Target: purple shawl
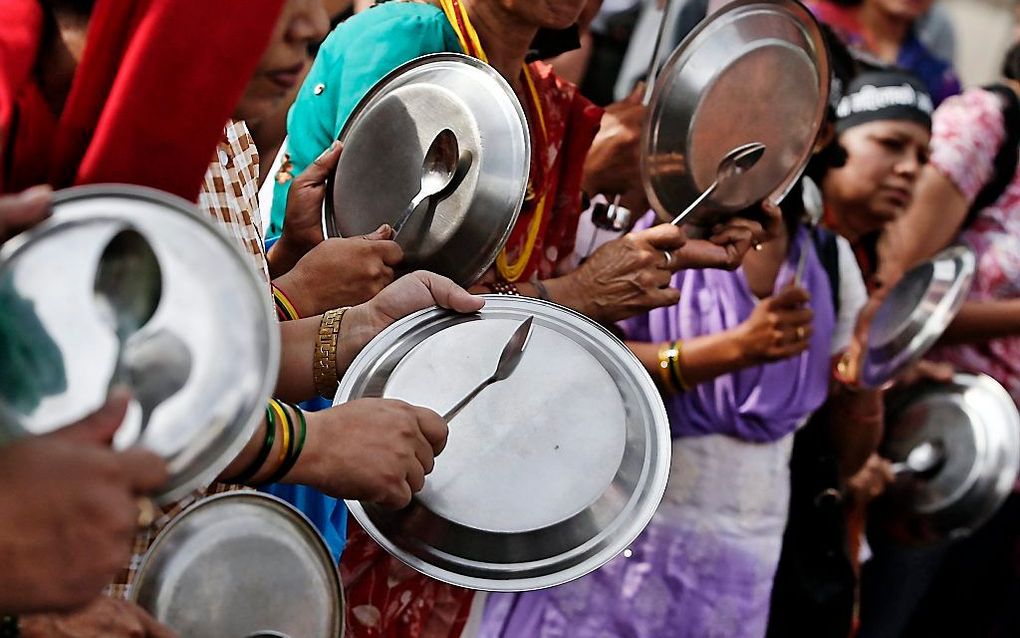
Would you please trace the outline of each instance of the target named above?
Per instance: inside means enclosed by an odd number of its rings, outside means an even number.
[[[835,321],[829,278],[812,247],[801,284],[810,292],[815,324],[810,348],[798,357],[740,370],[698,385],[693,390],[665,398],[674,437],[725,434],[742,440],[759,443],[775,441],[794,431],[801,422],[822,405],[827,396],[830,373],[830,347]],[[657,309],[646,315],[622,322],[628,339],[655,343],[696,337],[733,329],[749,317],[757,302],[747,283],[742,268],[734,272],[719,270],[683,270],[674,276],[673,283],[681,292],[680,302],[675,306]],[[810,241],[807,232],[801,228],[776,280],[776,292],[792,280],[801,250]]]

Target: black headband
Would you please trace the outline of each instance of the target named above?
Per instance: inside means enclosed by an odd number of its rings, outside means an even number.
[[[883,120],[904,120],[916,122],[930,129],[933,102],[926,88],[912,75],[898,71],[878,71],[861,74],[852,81],[836,107],[837,131],[842,132],[852,127],[869,122]]]

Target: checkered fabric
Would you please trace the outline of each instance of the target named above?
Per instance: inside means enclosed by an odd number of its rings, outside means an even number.
[[[258,199],[259,156],[253,140],[243,121],[231,121],[225,127],[224,136],[206,173],[198,204],[249,260],[255,273],[267,286],[267,304],[273,304],[268,286],[270,282],[262,235]],[[128,598],[140,562],[157,535],[166,525],[185,509],[207,495],[249,488],[216,483],[207,488],[198,490],[181,500],[163,508],[148,528],[140,531],[136,535],[130,564],[122,570],[114,584],[107,588],[107,594],[116,598]]]
[[[270,282],[264,246],[261,217],[258,200],[259,180],[259,155],[253,139],[243,121],[231,121],[226,125],[223,138],[217,147],[216,154],[205,175],[203,186],[198,202],[199,208],[207,213],[228,238],[235,242],[250,259],[252,265],[266,283]]]

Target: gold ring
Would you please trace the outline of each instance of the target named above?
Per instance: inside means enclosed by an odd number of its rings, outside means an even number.
[[[798,326],[796,330],[797,341],[801,341],[805,339],[806,333],[804,326]]]

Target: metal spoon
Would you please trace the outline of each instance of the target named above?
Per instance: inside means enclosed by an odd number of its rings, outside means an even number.
[[[660,0],[658,4],[661,15],[661,19],[648,69],[646,73],[645,88],[642,103],[645,107],[649,105],[653,94],[659,70],[662,51],[662,43],[666,26],[671,16],[671,4],[672,0]]]
[[[682,212],[671,221],[672,225],[678,225],[706,199],[717,189],[719,185],[750,170],[761,159],[767,147],[763,143],[753,142],[736,147],[729,151],[722,159],[717,168],[716,180]]]
[[[124,347],[128,339],[151,319],[159,304],[162,292],[162,272],[155,254],[150,244],[141,233],[129,226],[113,236],[100,257],[94,282],[95,301],[101,315],[118,337],[118,349],[115,369],[110,383],[111,387],[121,381],[123,375],[122,362]]]
[[[528,317],[514,332],[504,347],[494,372],[486,379],[480,383],[443,415],[443,419],[448,422],[454,417],[485,388],[494,383],[509,378],[519,364],[530,337],[533,323],[533,317]]]
[[[450,183],[457,172],[460,156],[458,139],[451,129],[443,129],[437,135],[426,152],[422,165],[420,189],[412,199],[407,208],[394,225],[394,236],[400,232],[415,210],[420,206],[422,202],[442,192]]]
[[[177,393],[186,385],[191,373],[193,362],[190,350],[184,341],[174,333],[164,328],[156,331],[150,335],[140,335],[128,343],[124,352],[124,364],[133,394],[141,409],[141,420],[135,441],[146,430],[151,415],[155,408]]]
[[[894,474],[898,476],[906,474],[912,474],[918,476],[924,476],[932,473],[944,464],[945,458],[945,452],[944,445],[939,441],[930,442],[926,441],[911,449],[904,462],[892,463],[891,468]]]

